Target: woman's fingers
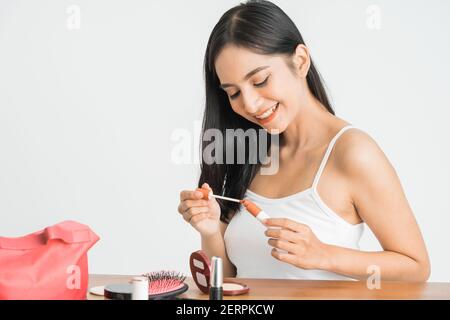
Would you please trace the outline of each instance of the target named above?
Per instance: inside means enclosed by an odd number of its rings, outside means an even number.
[[[270,228],[265,231],[265,235],[268,237],[275,238],[291,242],[297,242],[299,237],[298,233],[289,230],[283,229],[278,229]]]
[[[307,225],[288,219],[284,218],[268,218],[270,219],[266,219],[264,223],[266,226],[279,227],[296,232],[298,232],[303,233],[308,232],[309,228]]]
[[[178,211],[181,215],[182,214],[187,210],[192,207],[207,207],[209,204],[207,200],[185,200],[181,202],[178,207]]]
[[[206,214],[208,213],[210,209],[207,207],[191,207],[183,213],[183,219],[188,222],[190,223],[192,218],[200,214]]]
[[[184,220],[191,224],[195,224],[203,219],[211,217],[211,209],[214,204],[214,199],[207,200],[203,199],[203,193],[198,191],[185,190],[180,193],[180,202],[178,206],[178,212],[182,215]],[[207,183],[202,184],[203,189],[212,190]]]
[[[278,239],[277,239],[272,238],[268,240],[268,244],[273,247],[283,250],[287,252],[292,252],[290,253],[296,252],[297,248],[297,247],[294,243]]]
[[[183,190],[185,191],[180,192],[180,201],[189,200],[195,200],[202,199],[203,195],[201,192],[197,191],[187,190]]]
[[[180,214],[184,214],[189,208],[194,207],[199,207],[208,206],[209,204],[207,200],[203,200],[203,194],[198,191],[184,190],[180,192],[180,203],[178,207],[178,211]]]
[[[185,201],[183,200],[191,199],[193,196],[194,191],[186,190],[184,190],[180,192],[180,201]]]
[[[190,223],[194,225],[197,223],[202,220],[210,217],[210,214],[208,213],[202,213],[195,215],[191,218]]]
[[[208,190],[212,191],[211,187],[206,183],[205,182],[202,186],[202,188],[208,189]]]

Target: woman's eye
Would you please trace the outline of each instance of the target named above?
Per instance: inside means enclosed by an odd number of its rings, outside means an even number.
[[[266,85],[270,77],[270,75],[266,77],[265,80],[259,83],[255,83],[254,86],[260,88],[258,87],[262,87]],[[235,99],[240,95],[240,91],[237,91],[237,92],[231,95],[229,95],[230,99]]]
[[[240,92],[238,91],[234,94],[229,96],[231,100],[232,99],[235,99],[239,96]]]
[[[257,87],[263,87],[267,83],[270,76],[267,76],[265,80],[259,83],[255,83],[254,86]]]

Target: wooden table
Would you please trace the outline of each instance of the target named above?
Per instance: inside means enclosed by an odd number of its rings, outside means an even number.
[[[308,300],[331,299],[353,299],[376,300],[407,299],[412,300],[444,299],[450,301],[450,283],[433,283],[381,282],[381,289],[368,289],[365,281],[337,281],[285,280],[263,279],[248,279],[240,278],[238,279],[229,279],[247,284],[251,288],[248,294],[232,297],[224,296],[224,300],[231,300],[235,299],[242,300]],[[89,280],[89,288],[114,283],[126,283],[134,276],[130,275],[90,275]],[[183,294],[178,298],[188,299],[203,300],[208,299],[208,295],[202,293],[197,287],[192,278],[187,278],[186,282],[189,286],[189,290]],[[103,299],[103,297],[93,295],[88,292],[88,299]]]

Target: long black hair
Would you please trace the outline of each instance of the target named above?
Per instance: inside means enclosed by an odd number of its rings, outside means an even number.
[[[208,144],[203,138],[206,130],[211,129],[218,129],[225,138],[227,129],[253,129],[257,131],[260,127],[232,111],[226,92],[220,88],[220,82],[216,73],[214,64],[219,53],[225,46],[231,44],[251,50],[256,53],[270,55],[278,54],[289,56],[293,55],[298,45],[304,43],[302,36],[293,21],[276,5],[268,1],[260,1],[251,0],[236,6],[225,12],[213,29],[208,42],[204,60],[204,72],[206,91],[205,111],[202,125],[201,146],[201,173],[198,184],[199,188],[204,182],[209,184],[215,194],[242,199],[246,191],[261,165],[260,160],[255,164],[248,161],[248,152],[244,164],[230,163],[215,163],[209,164],[204,161],[203,152]],[[312,61],[306,78],[309,89],[315,97],[330,113],[334,114],[319,74]],[[240,205],[234,202],[220,201],[221,211],[221,220],[228,223],[233,213],[239,210]],[[226,145],[231,142],[227,140],[223,147],[223,155],[226,155]],[[256,143],[258,148],[260,143],[259,134]],[[246,141],[245,147],[248,149],[250,141]],[[270,145],[270,134],[268,140]]]

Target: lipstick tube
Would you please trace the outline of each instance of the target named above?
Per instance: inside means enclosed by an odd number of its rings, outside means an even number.
[[[223,298],[223,269],[222,260],[220,257],[216,257],[214,256],[211,260],[212,269],[211,272],[210,281],[209,296],[209,300],[222,300]]]

